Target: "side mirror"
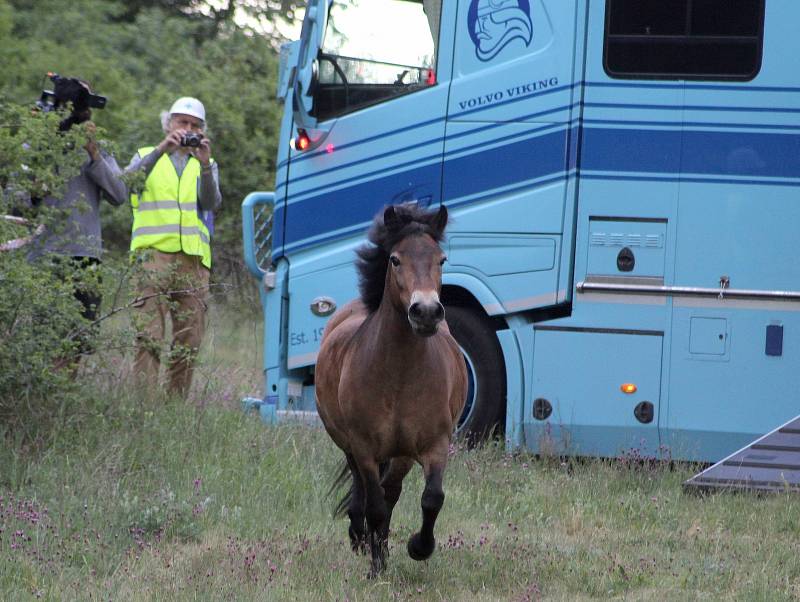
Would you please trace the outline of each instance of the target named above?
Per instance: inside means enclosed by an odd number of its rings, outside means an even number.
[[[281,45],[279,59],[279,70],[276,97],[281,100],[285,100],[289,90],[289,87],[295,75],[300,46],[300,41],[287,42]]]

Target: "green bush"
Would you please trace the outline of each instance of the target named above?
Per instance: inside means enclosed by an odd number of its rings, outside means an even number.
[[[0,406],[0,423],[10,430],[30,435],[41,426],[69,413],[69,407],[77,398],[70,368],[81,345],[93,345],[96,333],[80,315],[82,307],[73,295],[74,287],[99,288],[98,272],[78,269],[63,258],[44,256],[34,261],[28,257],[29,245],[0,253]],[[70,174],[76,173],[86,156],[83,146],[85,133],[80,125],[63,134],[57,134],[57,123],[64,116],[56,113],[34,114],[19,108],[0,104],[0,157],[0,216],[14,215],[28,219],[29,227],[13,224],[4,219],[0,228],[0,242],[29,237],[39,226],[55,230],[65,217],[61,212],[43,205],[30,204],[29,199],[62,194]]]

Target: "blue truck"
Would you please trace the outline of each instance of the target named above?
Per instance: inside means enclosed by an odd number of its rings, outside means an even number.
[[[459,430],[476,437],[502,431],[508,447],[543,453],[612,457],[622,454],[714,462],[800,413],[800,118],[800,2],[784,0],[309,0],[299,40],[282,47],[278,95],[284,105],[274,192],[253,192],[243,203],[245,261],[259,281],[265,324],[265,396],[259,403],[264,417],[314,416],[314,362],[327,317],[358,294],[353,258],[371,218],[386,204],[406,202],[448,207],[450,214],[442,295],[449,325],[465,354],[471,386]]]

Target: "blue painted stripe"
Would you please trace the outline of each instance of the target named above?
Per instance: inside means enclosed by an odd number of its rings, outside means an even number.
[[[673,112],[692,110],[702,112],[781,113],[800,114],[800,108],[782,107],[758,107],[736,106],[621,103],[578,102],[528,114],[510,117],[501,122],[491,122],[471,130],[448,136],[450,140],[499,127],[515,122],[524,122],[560,112],[571,111],[580,107],[594,109],[658,110]],[[699,122],[623,120],[609,120],[588,118],[583,120],[587,124],[654,126],[741,129],[799,130],[800,125],[772,124],[759,123]],[[376,140],[443,121],[442,117],[366,138],[350,142],[337,148],[337,152],[345,149],[372,142]],[[431,140],[406,147],[396,148],[392,153],[401,153],[418,147],[425,144],[439,142],[441,138]],[[298,162],[328,153],[324,150],[291,158],[293,162]],[[365,159],[336,168],[340,169],[369,161],[373,159]],[[316,172],[290,181],[294,182],[325,172]],[[285,166],[289,160],[285,160],[278,163],[278,168]],[[276,183],[276,187],[283,185],[283,183]]]
[[[597,128],[585,128],[583,132],[582,167],[587,170],[614,172],[641,172],[671,174],[681,173],[796,178],[800,173],[800,136],[785,134],[710,132]]]
[[[425,164],[434,161],[439,165],[441,158],[441,154],[435,154],[408,162],[397,164],[382,169],[369,171],[367,174],[362,173],[358,175],[348,178],[332,180],[328,186],[319,186],[306,192],[293,195],[288,204],[293,205],[300,203],[320,195],[320,193],[331,193],[335,194],[335,189],[345,184],[361,182],[365,182],[365,178],[371,178],[396,171],[405,168],[403,172],[408,178],[412,177],[416,170],[425,166]],[[394,176],[387,176],[391,178]]]
[[[371,218],[385,203],[403,201],[397,197],[398,193],[409,189],[409,182],[413,182],[417,187],[425,187],[438,191],[441,174],[441,164],[437,162],[430,165],[377,178],[326,194],[320,194],[289,206],[285,238],[286,244],[321,234],[328,231],[340,229]],[[438,196],[432,202],[439,204]]]
[[[584,119],[581,121],[587,125],[605,125],[651,127],[689,128],[742,129],[800,131],[800,123],[793,125],[764,124],[720,122],[692,122],[670,121],[650,121],[628,120]]]
[[[593,169],[616,171],[673,172],[681,170],[676,160],[683,152],[685,156],[683,172],[757,175],[773,177],[796,177],[800,172],[800,141],[796,135],[773,133],[761,133],[665,130],[584,127],[584,166]],[[436,155],[429,156],[371,173],[373,175],[406,167],[410,168],[423,161],[436,160]],[[486,144],[478,144],[448,151],[447,157],[486,146]],[[360,180],[362,175],[333,183],[339,185]],[[547,125],[530,131],[533,135],[554,126]],[[494,142],[502,142],[513,139],[515,135],[508,135]],[[687,140],[682,149],[681,138]],[[749,158],[751,165],[743,165]]]
[[[626,172],[678,173],[680,168],[681,144],[682,134],[681,130],[643,130],[600,128],[584,128],[582,137],[581,168],[599,171]]]
[[[272,246],[273,244],[272,255],[273,259],[276,259],[284,254],[283,251],[284,242],[285,224],[286,205],[282,204],[280,205],[276,204],[273,208],[273,227]]]
[[[408,132],[423,127],[442,122],[446,119],[443,115],[436,118],[416,123],[394,130],[383,132],[358,140],[343,144],[337,147],[338,151],[357,146],[370,143],[379,140],[383,140],[391,136]],[[296,155],[291,158],[291,162],[302,162],[321,155],[327,154],[327,149],[320,150]],[[290,159],[285,159],[277,164],[279,168],[287,164]]]
[[[745,133],[729,134],[729,133],[684,131],[683,136],[681,173],[694,173],[789,178],[800,176],[800,136],[783,134]]]
[[[485,110],[557,92],[583,87],[592,88],[609,88],[623,90],[649,89],[656,90],[664,90],[675,89],[736,92],[774,92],[795,93],[800,92],[800,87],[766,86],[756,86],[748,84],[695,84],[688,82],[673,83],[659,82],[649,83],[581,81],[539,92],[512,98],[506,101],[449,115],[447,119],[454,119]],[[361,140],[356,140],[339,148],[346,148],[367,143],[389,136],[440,122],[445,119],[445,115],[402,128],[381,133]],[[676,110],[682,107],[669,105],[622,105],[597,103],[589,106],[627,108],[665,108]],[[694,106],[693,110],[715,111],[719,110],[758,111],[759,107],[745,107],[731,108],[715,106]],[[293,160],[306,160],[325,153],[325,149],[294,157]],[[287,158],[278,163],[277,168],[284,167],[288,162]],[[795,112],[799,109],[787,109],[775,109],[780,112]],[[571,105],[566,105],[557,110],[564,110]],[[531,117],[509,119],[522,119]]]
[[[742,112],[773,113],[800,113],[800,108],[780,107],[765,107],[761,106],[757,107],[697,105],[669,104],[650,104],[642,105],[634,103],[605,103],[585,102],[584,106],[588,108],[608,108],[621,109],[679,111],[685,111]]]
[[[520,140],[497,148],[447,160],[444,164],[443,171],[444,180],[443,195],[444,199],[454,199],[472,194],[484,190],[489,190],[558,172],[565,172],[567,163],[566,152],[566,136],[563,130],[539,136],[533,140]]]
[[[440,137],[435,139],[379,154],[367,158],[354,161],[330,168],[312,172],[296,178],[290,179],[289,184],[295,185],[307,179],[320,177],[333,172],[340,172],[367,163],[398,156],[403,153],[415,149],[439,144],[441,149],[444,138]],[[391,167],[378,170],[370,170],[368,175],[372,176],[401,168],[408,167],[439,159],[443,153],[439,152],[398,164],[393,163]],[[336,179],[331,185],[324,187],[328,188],[364,178],[364,174],[344,179]],[[291,204],[307,195],[309,193],[299,193],[294,195]],[[318,193],[323,188],[316,187],[311,193]]]
[[[662,176],[654,174],[648,175],[623,175],[608,173],[588,173],[582,172],[580,177],[584,180],[630,181],[642,182],[687,183],[702,183],[732,185],[750,185],[765,186],[788,187],[800,188],[800,180],[789,181],[787,180],[766,180],[742,178],[726,178],[694,177],[689,175],[673,176]]]
[[[524,122],[531,119],[540,118],[552,114],[572,110],[580,107],[580,103],[574,103],[518,116],[512,116],[500,122],[496,121],[475,123],[486,123],[472,130],[448,136],[448,139],[453,139],[506,125],[510,122]],[[406,133],[412,130],[441,122],[445,118],[437,118],[367,138],[351,142],[337,147],[335,152],[339,152],[345,149],[379,140],[383,140],[387,137],[400,133]],[[326,150],[296,156],[292,158],[293,162],[327,154]],[[395,148],[392,152],[397,154],[420,146],[417,144],[406,147]],[[374,157],[343,165],[336,169],[348,167],[374,159]],[[278,163],[278,168],[286,165],[290,160],[286,159]],[[438,138],[427,141],[428,144],[442,139]],[[296,182],[303,178],[290,180]],[[314,176],[322,172],[315,172]],[[452,116],[447,120],[453,120]]]
[[[577,176],[577,172],[573,170],[569,172],[558,172],[554,174],[548,174],[544,177],[531,182],[526,182],[525,184],[491,191],[464,199],[457,199],[445,202],[448,208],[460,207],[466,205],[487,201],[495,197],[499,194],[506,195],[511,195],[535,188],[539,188],[560,182],[566,182]]]
[[[389,173],[398,169],[418,167],[435,160],[440,160],[441,155],[437,154],[423,157],[403,163],[395,164],[383,169],[369,171],[367,176],[363,174],[343,179],[336,179],[326,186],[319,186],[308,192],[294,195],[289,204],[300,202],[309,197],[317,195],[323,192],[327,192],[344,184],[363,180],[368,177]],[[457,154],[469,153],[471,151],[486,148],[490,143],[493,147],[508,141],[530,141],[555,128],[564,129],[561,124],[547,124],[524,133],[515,133],[494,139],[489,143],[483,142],[451,150],[445,153],[445,157],[451,157]],[[291,181],[291,185],[304,179],[329,172],[334,172],[373,160],[367,159],[353,162],[337,168],[333,168],[305,176]],[[387,157],[396,153],[386,153]]]
[[[607,179],[673,182],[678,180],[725,184],[751,184],[775,186],[798,186],[800,170],[800,136],[785,134],[758,134],[738,132],[686,132],[666,130],[641,130],[602,128],[587,128],[582,130],[580,162],[583,170],[597,173],[585,173],[586,179]],[[567,130],[561,130],[448,159],[441,165],[437,162],[400,171],[353,184],[328,193],[320,193],[291,205],[284,241],[288,248],[295,248],[306,239],[367,222],[383,204],[394,200],[399,191],[409,190],[409,183],[437,190],[440,170],[444,172],[444,198],[455,200],[537,178],[562,178],[575,163],[567,160]],[[282,209],[276,208],[276,224]]]
[[[774,186],[800,188],[800,181],[787,181],[744,179],[697,177],[685,176],[679,177],[660,176],[655,174],[645,175],[624,175],[581,172],[580,178],[586,180],[647,182],[656,183],[670,183],[685,182],[709,184]],[[308,238],[295,241],[286,245],[285,250],[272,253],[275,258],[285,254],[346,237],[363,231],[372,219],[369,219],[356,223],[328,235],[319,235],[312,240]],[[543,187],[561,181],[567,181],[577,175],[573,170],[568,175],[561,172],[537,181],[534,185],[528,184],[502,190],[502,194],[512,194],[533,188]],[[482,202],[492,198],[497,195],[492,192],[467,199],[446,202],[447,206],[451,208]]]
[[[372,216],[367,220],[355,223],[350,226],[327,235],[321,235],[311,238],[297,241],[286,246],[286,253],[296,251],[335,240],[341,239],[354,234],[363,233],[372,220]],[[506,195],[529,190],[533,187],[543,187],[557,182],[566,181],[576,177],[577,173],[573,171],[567,174],[560,173],[534,181],[528,182],[523,185],[510,188],[503,188],[499,193]],[[486,201],[492,199],[498,192],[492,191],[487,193],[465,199],[445,202],[449,208],[453,208]]]
[[[564,177],[566,162],[566,132],[562,130],[539,136],[535,141],[518,139],[504,146],[447,160],[443,165],[438,162],[375,178],[327,193],[319,193],[289,205],[284,242],[289,248],[299,241],[368,221],[384,204],[395,201],[399,191],[408,190],[410,181],[420,188],[439,190],[443,168],[445,176],[445,198],[453,199],[545,176]],[[447,177],[448,173],[458,174],[458,177]],[[438,195],[432,202],[439,203]]]
[[[661,83],[654,82],[650,83],[645,82],[637,83],[615,81],[611,82],[587,81],[581,83],[587,87],[629,89],[675,89],[698,90],[718,90],[738,92],[782,92],[795,93],[800,92],[800,87],[774,86],[759,86],[748,83],[734,84],[698,84],[690,82],[670,83],[663,82]]]

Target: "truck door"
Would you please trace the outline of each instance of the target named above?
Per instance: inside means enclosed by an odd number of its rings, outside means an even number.
[[[298,57],[300,92],[295,103],[300,119],[295,119],[294,138],[298,141],[298,126],[307,131],[309,147],[302,151],[299,147],[290,149],[284,243],[286,253],[361,232],[383,204],[415,200],[428,204],[439,204],[441,193],[441,164],[451,51],[451,28],[438,27],[455,5],[437,0],[372,0],[366,3],[355,0],[319,0],[315,24],[305,27],[310,66],[303,67],[303,56]],[[327,5],[328,11],[323,20],[318,11]],[[306,126],[296,123],[306,117]]]
[[[453,270],[460,265],[483,281],[494,292],[502,307],[484,308],[490,313],[504,313],[552,305],[569,299],[568,269],[559,284],[559,264],[571,265],[571,240],[574,211],[574,168],[569,158],[576,137],[570,125],[580,106],[575,96],[581,91],[572,84],[580,80],[582,65],[576,65],[576,47],[584,16],[579,14],[582,2],[565,2],[561,0],[474,0],[459,2],[451,93],[448,105],[443,187],[445,200],[456,216],[449,232],[451,246],[448,259]]]
[[[357,296],[353,248],[363,242],[365,229],[383,205],[415,200],[424,205],[439,205],[441,198],[441,169],[452,44],[452,26],[439,26],[454,18],[455,4],[438,0],[324,0],[316,5],[330,7],[322,19],[318,10],[313,23],[304,27],[310,67],[303,64],[304,49],[299,50],[293,135],[296,142],[289,151],[283,253],[290,261],[288,328],[289,333],[288,367],[299,368],[315,363],[320,334],[330,312]],[[324,21],[324,32],[317,38]]]

